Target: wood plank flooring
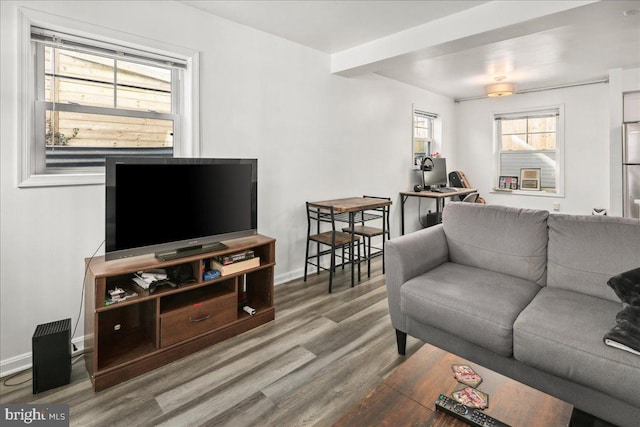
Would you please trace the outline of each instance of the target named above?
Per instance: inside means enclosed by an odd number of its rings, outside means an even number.
[[[71,384],[36,395],[31,394],[31,382],[12,387],[0,386],[0,403],[65,403],[70,405],[70,425],[82,426],[330,426],[423,344],[409,336],[406,356],[399,356],[396,351],[395,334],[389,318],[382,264],[379,258],[372,264],[371,278],[367,279],[364,264],[362,281],[351,289],[349,269],[339,270],[334,278],[333,294],[328,294],[328,273],[310,275],[309,281],[295,280],[275,288],[276,320],[124,383],[94,394],[82,359],[73,365]],[[15,384],[32,373],[27,372],[9,381]]]

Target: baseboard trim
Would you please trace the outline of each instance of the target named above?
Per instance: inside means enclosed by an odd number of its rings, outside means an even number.
[[[276,275],[274,278],[274,283],[276,286],[290,281],[296,279],[303,277],[304,273],[304,269],[301,268],[296,270],[290,271],[284,274]]]
[[[15,374],[31,368],[32,366],[32,352],[28,352],[23,354],[6,359],[0,361],[0,378]],[[72,358],[74,358],[83,351],[84,337],[80,337],[71,341],[79,349],[72,352]]]

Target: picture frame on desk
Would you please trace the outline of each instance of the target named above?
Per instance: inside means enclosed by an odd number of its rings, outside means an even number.
[[[540,191],[541,187],[541,168],[522,168],[520,171],[520,189],[528,191]]]
[[[497,187],[501,190],[517,190],[518,188],[518,184],[519,178],[516,176],[500,176],[499,179],[499,187]]]

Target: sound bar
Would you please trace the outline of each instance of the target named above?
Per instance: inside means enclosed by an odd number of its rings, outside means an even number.
[[[177,259],[194,255],[199,255],[204,253],[216,251],[223,250],[228,248],[228,246],[220,242],[215,242],[215,243],[203,245],[187,247],[169,251],[157,252],[155,253],[155,257],[162,261],[167,261]]]

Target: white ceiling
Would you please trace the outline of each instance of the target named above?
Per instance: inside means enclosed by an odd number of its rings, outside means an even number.
[[[330,54],[334,73],[350,76],[373,72],[409,84],[458,99],[481,96],[485,86],[493,82],[495,76],[506,76],[506,82],[513,82],[519,91],[605,79],[612,68],[640,68],[640,0],[614,1],[393,1],[229,1],[186,0],[183,3],[218,16]]]

